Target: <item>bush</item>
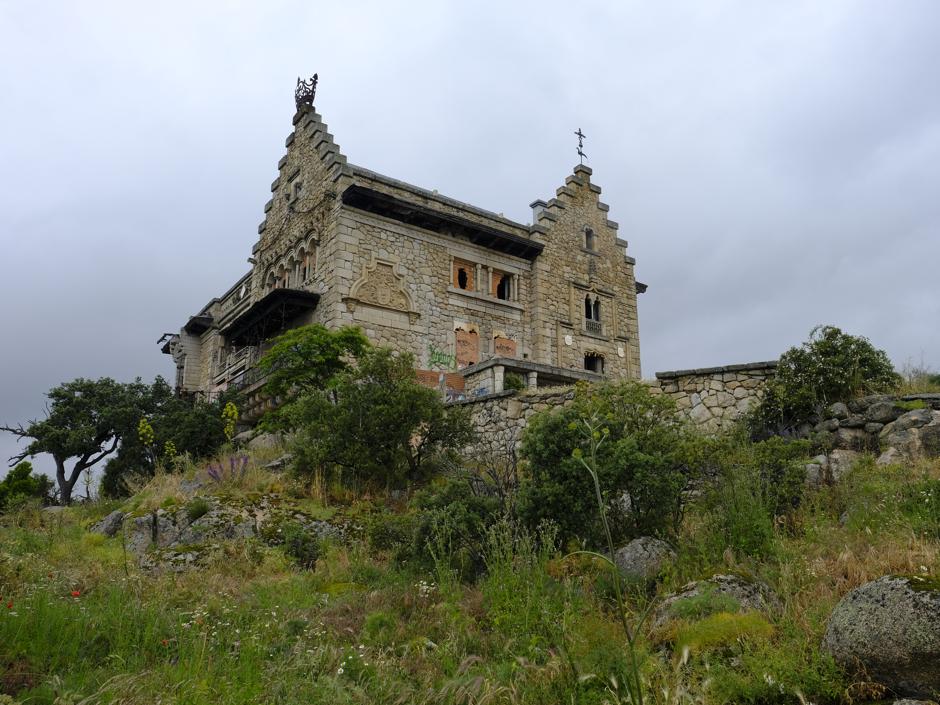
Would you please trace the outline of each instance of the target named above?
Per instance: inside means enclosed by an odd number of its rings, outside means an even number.
[[[574,455],[575,451],[584,452],[588,446],[584,422],[592,418],[607,440],[599,447],[596,468],[600,484],[607,493],[605,499],[615,520],[613,526],[616,540],[646,535],[674,536],[680,524],[685,502],[685,492],[698,464],[699,439],[681,422],[670,397],[653,396],[643,384],[631,383],[578,386],[574,402],[570,406],[534,415],[523,435],[522,454],[527,461],[530,477],[521,486],[517,505],[520,516],[528,526],[534,527],[544,520],[556,522],[563,543],[578,537],[595,546],[601,542],[602,532],[594,490],[590,476]]]
[[[0,483],[0,514],[31,499],[36,499],[47,502],[52,486],[51,481],[43,475],[37,474],[32,474],[32,464],[28,461],[22,461],[9,471]]]
[[[394,352],[385,348],[375,348],[363,353],[356,368],[336,375],[328,391],[312,391],[298,398],[291,406],[288,414],[290,423],[297,431],[293,445],[296,468],[301,472],[323,474],[350,482],[374,485],[397,486],[426,479],[446,459],[471,440],[472,433],[466,409],[458,408],[446,409],[438,392],[421,386],[415,378],[413,356]]]
[[[522,376],[516,373],[510,372],[504,376],[504,389],[509,390],[514,390],[518,391],[526,388],[526,383]]]
[[[762,442],[751,443],[738,438],[728,438],[715,441],[710,450],[709,458],[714,474],[713,482],[708,485],[702,502],[706,527],[706,543],[711,554],[717,557],[727,548],[753,558],[764,558],[773,554],[776,546],[774,529],[777,524],[792,526],[795,513],[803,501],[805,482],[805,456],[809,449],[809,442],[774,437]]]
[[[769,434],[791,435],[799,431],[801,426],[815,421],[825,406],[838,401],[845,401],[862,394],[894,390],[902,381],[885,352],[874,347],[866,338],[847,334],[833,326],[818,326],[810,332],[809,339],[799,347],[793,347],[781,356],[773,381],[767,385],[764,396],[748,420],[755,436],[765,436]]]
[[[280,525],[280,536],[284,552],[300,567],[306,569],[313,569],[320,554],[318,538],[305,527],[296,521],[286,521]]]
[[[443,561],[462,578],[469,579],[479,574],[483,566],[482,548],[487,531],[499,518],[499,502],[495,498],[475,495],[467,481],[447,478],[427,490],[417,493],[411,504],[415,517],[410,550],[411,556],[424,564]]]

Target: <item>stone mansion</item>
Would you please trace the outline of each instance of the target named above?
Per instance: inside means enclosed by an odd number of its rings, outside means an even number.
[[[640,378],[637,295],[647,287],[634,279],[634,261],[600,197],[589,167],[577,165],[552,199],[532,202],[532,224],[525,224],[348,163],[313,105],[313,94],[300,81],[293,123],[250,258],[251,269],[187,320],[179,333],[165,334],[160,343],[176,364],[176,387],[180,394],[210,396],[236,385],[258,408],[248,408],[247,420],[265,406],[255,363],[273,337],[287,328],[318,322],[330,328],[358,325],[372,342],[412,353],[416,357],[418,379],[457,398],[502,391],[506,373],[517,373],[529,387],[558,385],[580,379]]]

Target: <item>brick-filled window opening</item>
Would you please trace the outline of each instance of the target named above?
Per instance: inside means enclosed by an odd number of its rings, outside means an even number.
[[[471,263],[459,260],[454,260],[453,269],[453,285],[457,288],[464,290],[474,290],[474,279],[475,265]]]
[[[596,353],[587,353],[584,357],[584,369],[591,372],[599,373],[599,374],[604,372],[604,357]]]

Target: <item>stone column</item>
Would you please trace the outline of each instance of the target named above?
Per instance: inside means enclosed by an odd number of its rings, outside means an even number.
[[[473,290],[477,292],[481,292],[481,266],[478,262],[475,266],[475,277],[474,286]]]
[[[537,381],[538,373],[535,371],[531,371],[527,373],[527,388],[530,390],[537,390]]]
[[[504,387],[505,367],[501,365],[497,365],[493,367],[493,392],[496,393],[504,391]]]

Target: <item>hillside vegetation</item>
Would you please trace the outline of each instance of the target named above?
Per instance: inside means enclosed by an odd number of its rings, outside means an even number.
[[[828,326],[784,356],[784,370],[758,408],[732,433],[707,437],[691,426],[669,398],[636,383],[580,385],[568,405],[534,415],[522,436],[475,437],[463,407],[445,407],[436,393],[415,383],[412,358],[369,346],[356,332],[313,327],[290,332],[265,360],[282,405],[261,424],[271,432],[248,441],[236,437],[238,398],[186,409],[163,388],[102,382],[111,413],[104,417],[70,394],[54,394],[50,418],[15,431],[77,468],[112,448],[105,498],[65,507],[48,505],[48,487],[22,466],[5,486],[0,514],[0,704],[203,703],[591,704],[870,703],[906,696],[937,699],[940,689],[940,458],[940,398],[859,397],[903,383],[871,344]],[[871,439],[897,439],[891,454],[871,455],[832,446],[849,410],[881,418]],[[77,475],[59,483],[59,498],[69,498]]]
[[[123,531],[108,539],[88,528],[119,505],[112,502],[92,503],[53,514],[28,506],[5,518],[0,534],[0,690],[25,703],[511,703],[614,702],[627,695],[621,679],[631,669],[613,599],[611,579],[599,561],[561,555],[547,526],[535,534],[498,519],[482,535],[480,571],[465,576],[456,571],[459,536],[440,541],[427,560],[406,560],[410,538],[401,528],[419,513],[378,495],[326,506],[310,498],[305,487],[265,470],[207,492],[229,503],[269,495],[349,528],[349,539],[318,541],[315,563],[305,568],[297,546],[258,538],[224,540],[196,566],[182,571],[141,569],[126,549]],[[727,572],[766,582],[780,599],[777,613],[742,612],[731,600],[706,597],[688,601],[667,625],[642,624],[636,646],[648,702],[796,702],[799,696],[816,703],[875,700],[884,694],[877,685],[840,669],[819,649],[826,621],[837,600],[850,589],[885,574],[937,574],[940,570],[940,464],[878,468],[869,459],[859,463],[839,485],[812,491],[790,519],[791,528],[776,526],[765,554],[756,558],[715,549],[708,507],[699,503],[689,509],[677,542],[677,559],[654,589],[634,584],[628,594],[628,618],[634,625],[648,605],[691,580]],[[160,476],[123,505],[127,510],[194,505],[179,488],[180,476]]]

